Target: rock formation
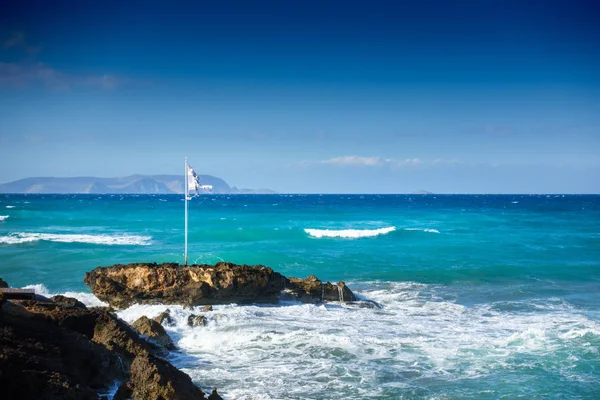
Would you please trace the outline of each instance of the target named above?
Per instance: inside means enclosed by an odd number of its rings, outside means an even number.
[[[137,330],[140,334],[145,335],[148,339],[152,340],[159,345],[165,348],[170,350],[174,350],[175,346],[170,338],[160,323],[156,321],[145,316],[142,316],[133,323],[132,327]]]
[[[285,287],[285,277],[264,266],[248,266],[222,262],[215,265],[199,265],[183,266],[173,263],[167,263],[159,265],[155,263],[143,264],[116,265],[111,267],[99,267],[85,274],[84,281],[99,299],[118,309],[125,308],[135,303],[148,304],[180,304],[186,306],[229,303],[243,303],[276,301],[279,294]]]
[[[184,266],[173,263],[158,264],[154,263],[142,264],[115,265],[110,267],[98,267],[85,275],[84,281],[99,299],[118,309],[125,308],[135,303],[148,304],[177,304],[185,306],[259,302],[276,302],[284,289],[292,299],[305,302],[316,303],[326,301],[354,301],[355,297],[351,290],[342,282],[335,284],[321,281],[313,275],[305,279],[293,278],[289,279],[265,266],[249,266],[222,262],[214,265],[198,265]]]
[[[114,399],[124,398],[157,400],[172,399],[205,399],[205,395],[186,374],[178,370],[165,360],[156,355],[156,348],[141,338],[132,328],[103,308],[86,308],[65,307],[55,302],[21,301],[6,301],[2,308],[3,317],[0,321],[0,385],[2,398],[13,399],[98,399],[98,393],[104,393],[117,382],[123,382]]]
[[[288,283],[286,288],[288,292],[298,300],[304,302],[316,303],[326,301],[335,301],[346,302],[355,301],[356,299],[352,291],[341,281],[336,285],[329,282],[321,282],[316,276],[312,275],[305,279],[295,278],[289,278]]]
[[[202,327],[207,325],[208,321],[204,315],[198,315],[192,314],[188,317],[187,324],[188,326],[193,327],[198,327],[198,326]]]
[[[77,299],[61,295],[56,295],[51,298],[52,301],[65,307],[81,308],[83,309],[87,308],[83,303],[78,300]]]
[[[170,314],[171,313],[170,309],[166,309],[166,310],[153,319],[161,325],[165,324],[168,326],[173,326],[175,325],[175,321],[173,319]]]
[[[1,277],[0,280],[0,288],[8,288],[9,286],[7,282],[5,282]]]

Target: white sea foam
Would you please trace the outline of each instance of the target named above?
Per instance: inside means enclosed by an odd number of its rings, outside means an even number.
[[[6,208],[11,209],[11,208],[15,208],[15,206],[9,205],[7,205]]]
[[[206,390],[216,386],[225,398],[239,399],[323,398],[398,398],[420,386],[420,381],[459,382],[485,380],[504,371],[527,370],[532,367],[558,373],[567,381],[589,382],[595,379],[578,366],[598,354],[600,323],[586,317],[564,300],[551,299],[523,300],[524,306],[534,304],[535,312],[510,311],[494,303],[467,305],[457,304],[445,291],[445,286],[405,282],[374,281],[354,284],[357,294],[380,303],[384,309],[364,309],[347,306],[288,303],[281,305],[217,305],[212,312],[202,312],[199,306],[188,309],[175,305],[135,305],[117,313],[119,317],[130,323],[144,315],[152,318],[169,308],[175,324],[164,328],[182,352],[171,352],[170,360]],[[78,298],[87,305],[105,305],[89,293],[65,292],[66,296]],[[190,315],[203,313],[209,320],[208,326],[191,328],[186,323]],[[30,285],[40,294],[52,296],[43,285]],[[445,393],[451,397],[465,397],[465,391]]]
[[[9,216],[7,215],[0,215],[0,221],[3,221],[9,218]]]
[[[392,226],[393,227],[388,227],[376,229],[348,229],[342,230],[320,229],[304,229],[304,231],[313,237],[320,238],[326,237],[331,238],[355,238],[372,237],[389,233],[396,230],[396,228]]]
[[[36,294],[46,297],[50,298],[56,295],[61,295],[74,298],[80,301],[88,307],[99,307],[108,306],[108,304],[99,300],[96,296],[91,293],[81,292],[75,292],[71,291],[54,293],[49,291],[45,285],[41,284],[33,284],[22,287],[25,289],[34,289]]]
[[[404,228],[405,231],[421,231],[431,233],[440,233],[438,230],[430,228]]]
[[[468,306],[456,303],[445,295],[443,286],[409,283],[371,282],[357,285],[364,288],[358,294],[383,305],[384,309],[365,309],[335,305],[315,305],[292,303],[277,306],[237,305],[214,306],[214,311],[202,313],[210,320],[206,327],[191,328],[187,324],[187,316],[201,313],[199,308],[185,309],[179,306],[153,305],[136,305],[118,313],[120,317],[131,323],[144,314],[152,318],[169,307],[176,325],[164,327],[182,352],[171,354],[171,361],[204,387],[217,387],[226,398],[247,399],[318,398],[400,398],[407,389],[414,388],[414,377],[428,381],[456,381],[468,379],[480,379],[504,369],[513,370],[526,367],[535,356],[536,368],[561,371],[572,380],[581,355],[575,351],[594,353],[600,339],[598,323],[585,317],[568,305],[551,300],[536,300],[536,312],[528,313],[504,311],[492,304]]]
[[[122,235],[113,235],[69,234],[34,233],[33,233],[19,232],[0,237],[0,243],[9,244],[17,244],[40,241],[47,241],[69,243],[84,243],[104,245],[151,245],[151,237],[147,236],[131,235],[124,234]]]

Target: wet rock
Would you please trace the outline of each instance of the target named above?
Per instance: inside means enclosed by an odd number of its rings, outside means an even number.
[[[188,318],[187,322],[188,326],[192,327],[196,327],[201,326],[201,327],[205,326],[209,323],[208,322],[207,318],[203,315],[199,315],[191,314]]]
[[[165,324],[168,326],[173,326],[175,325],[175,321],[173,319],[170,314],[171,313],[170,309],[167,309],[156,317],[153,319],[162,325]]]
[[[84,280],[98,298],[109,303],[113,308],[122,309],[136,303],[143,304],[176,304],[190,307],[198,305],[276,301],[280,291],[285,288],[286,278],[265,266],[248,266],[222,262],[214,265],[199,265],[183,266],[175,263],[155,264],[157,263],[143,264],[116,265],[109,267],[99,267],[86,274]]]
[[[206,399],[205,394],[197,387],[193,383],[190,377],[184,373],[178,370],[169,363],[150,354],[137,356],[131,366],[130,373],[130,379],[118,389],[117,394],[114,398],[116,400],[131,398],[135,400],[171,400]]]
[[[200,311],[204,312],[208,312],[213,311],[213,306],[211,305],[207,305],[203,307],[202,307]]]
[[[0,385],[2,398],[13,399],[98,399],[97,393],[106,389],[117,379],[125,379],[126,373],[120,366],[117,355],[78,332],[65,329],[59,325],[59,318],[50,318],[47,314],[55,311],[45,309],[40,314],[9,301],[10,306],[4,308],[4,315],[0,327]]]
[[[189,376],[173,367],[169,362],[155,355],[155,346],[142,339],[130,326],[109,312],[107,308],[92,308],[88,309],[65,307],[55,303],[50,304],[33,301],[23,301],[18,304],[8,300],[3,307],[4,317],[0,322],[0,385],[2,398],[13,399],[98,399],[98,392],[106,392],[117,380],[125,383],[119,389],[114,399],[205,399],[205,394],[193,384]],[[148,319],[150,326],[161,326],[155,321]]]
[[[69,297],[61,295],[56,295],[51,298],[52,301],[66,307],[69,307],[85,309],[88,308],[82,302],[74,298]]]
[[[217,390],[218,389],[214,388],[211,393],[208,397],[208,400],[223,400],[221,396],[217,393]]]
[[[5,282],[1,277],[0,280],[0,288],[9,288],[9,286],[7,282]]]
[[[375,309],[382,309],[383,307],[382,305],[374,301],[370,300],[362,300],[360,301],[348,302],[347,304],[354,307],[358,308]]]
[[[356,299],[352,291],[341,281],[337,284],[333,284],[329,282],[321,282],[316,276],[312,275],[305,279],[297,278],[290,278],[286,287],[287,295],[293,297],[299,301],[313,303],[317,303],[325,301],[337,301],[344,302],[355,301]]]
[[[141,334],[147,336],[151,340],[164,347],[170,350],[174,350],[175,347],[171,339],[164,329],[161,324],[156,321],[145,316],[142,316],[131,325]]]

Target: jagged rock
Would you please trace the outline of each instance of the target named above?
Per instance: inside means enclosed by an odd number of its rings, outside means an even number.
[[[127,373],[121,368],[117,355],[78,332],[65,329],[57,323],[59,319],[51,318],[45,313],[54,313],[54,310],[40,309],[40,314],[15,303],[9,302],[10,307],[4,308],[4,315],[0,327],[0,384],[2,399],[98,399],[98,391],[105,390],[117,379],[124,379]]]
[[[9,288],[9,286],[7,282],[5,282],[1,277],[0,280],[0,288]]]
[[[118,309],[125,308],[135,303],[146,304],[177,304],[185,306],[191,306],[211,304],[240,303],[276,301],[279,294],[286,284],[286,278],[280,274],[265,266],[248,266],[222,262],[214,265],[199,265],[183,266],[175,263],[155,264],[157,263],[142,264],[115,265],[111,267],[99,267],[86,274],[84,280],[98,298]]]
[[[87,309],[64,307],[56,303],[44,303],[33,301],[23,301],[18,304],[9,300],[3,307],[4,317],[0,322],[0,385],[2,398],[29,399],[98,399],[97,393],[105,391],[118,380],[126,383],[120,389],[115,399],[131,398],[135,400],[148,399],[205,399],[205,394],[195,386],[187,375],[173,367],[169,362],[154,355],[155,347],[141,338],[130,326],[110,313],[107,308],[93,308]]]
[[[166,309],[165,311],[160,314],[156,317],[153,319],[156,321],[160,324],[166,323],[167,326],[173,326],[175,325],[175,321],[173,319],[170,314],[170,309]]]
[[[74,298],[69,297],[61,295],[56,295],[51,298],[52,301],[66,307],[80,308],[84,309],[88,308],[82,302]]]
[[[193,327],[202,326],[206,326],[208,323],[208,321],[204,315],[199,315],[191,314],[188,318],[187,322],[188,326]]]
[[[197,387],[193,383],[189,376],[178,370],[166,361],[155,357],[149,354],[137,356],[131,366],[130,375],[130,379],[118,389],[117,393],[114,398],[116,400],[131,398],[135,400],[179,400],[206,399],[205,394]]]
[[[354,307],[358,308],[377,309],[382,309],[383,307],[382,305],[374,301],[370,300],[360,300],[362,301],[348,302],[347,304]]]
[[[208,397],[208,400],[223,400],[221,396],[217,393],[217,390],[218,389],[214,388],[211,393]]]
[[[355,301],[356,299],[352,291],[341,281],[336,285],[329,282],[323,283],[316,276],[312,275],[305,279],[297,278],[289,278],[286,289],[288,293],[293,296],[298,300],[304,302],[318,303],[324,301]]]
[[[203,307],[202,307],[200,311],[204,312],[208,312],[213,311],[213,306],[211,305],[207,305]]]
[[[145,316],[142,316],[133,323],[132,325],[140,334],[145,335],[150,339],[154,341],[160,345],[170,350],[174,350],[175,347],[171,339],[164,329],[161,324],[156,321]]]

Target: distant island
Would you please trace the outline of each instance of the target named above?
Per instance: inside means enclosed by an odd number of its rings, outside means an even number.
[[[184,194],[184,176],[172,175],[132,175],[127,177],[115,178],[79,177],[58,178],[54,177],[35,177],[22,179],[11,182],[0,184],[0,193],[32,193],[47,194],[51,193],[60,194]],[[212,193],[221,194],[272,194],[276,192],[268,189],[240,189],[228,185],[223,179],[209,175],[199,175],[199,179],[202,184],[213,185]]]
[[[418,190],[411,193],[412,194],[424,194],[429,195],[434,193],[424,190]]]

